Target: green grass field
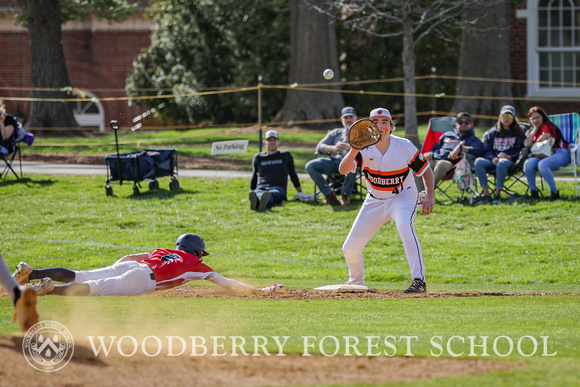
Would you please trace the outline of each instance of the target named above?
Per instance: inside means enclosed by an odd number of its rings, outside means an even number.
[[[303,353],[302,336],[359,337],[363,356],[370,350],[364,341],[371,336],[416,336],[411,351],[415,357],[441,357],[478,358],[525,362],[522,368],[473,376],[420,381],[423,385],[563,386],[580,385],[580,331],[578,321],[580,306],[580,270],[578,248],[580,201],[574,198],[573,183],[558,183],[564,200],[552,203],[527,201],[493,206],[437,205],[432,216],[417,215],[416,226],[425,256],[429,292],[524,293],[518,296],[318,300],[136,297],[73,298],[45,297],[38,300],[41,319],[59,321],[73,331],[97,335],[112,332],[146,336],[162,329],[181,335],[266,336],[290,336],[284,353]],[[12,269],[21,260],[35,267],[62,266],[77,270],[106,266],[125,254],[172,246],[177,236],[188,231],[203,235],[211,255],[204,260],[217,271],[257,286],[279,282],[291,289],[311,289],[318,286],[345,282],[348,271],[340,248],[356,215],[360,201],[347,208],[320,207],[311,203],[289,203],[260,214],[249,210],[247,179],[213,180],[194,178],[180,179],[181,191],[170,191],[166,188],[132,197],[131,185],[115,186],[115,197],[105,197],[103,177],[26,176],[22,181],[7,180],[1,187],[1,253]],[[393,222],[386,224],[364,251],[368,285],[381,290],[399,291],[408,285],[409,268]],[[0,298],[0,334],[16,333],[19,327],[10,321],[12,306],[8,298]],[[467,337],[489,336],[488,357],[477,347],[472,357]],[[399,340],[394,351],[380,346],[389,354],[404,356],[408,349]],[[500,336],[510,337],[514,346],[511,352],[508,341]],[[451,339],[451,354],[445,344]],[[339,347],[338,354],[344,354],[345,346]],[[541,336],[548,337],[544,349]],[[311,193],[310,181],[303,183]],[[276,347],[270,342],[267,348],[274,351]],[[521,354],[515,347],[521,340]],[[321,352],[317,345],[310,353]],[[498,339],[496,352],[491,346]],[[209,286],[193,282],[190,286]],[[432,340],[442,345],[441,352]]]

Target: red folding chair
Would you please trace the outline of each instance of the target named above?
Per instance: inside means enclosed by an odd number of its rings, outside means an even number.
[[[425,140],[422,147],[421,152],[424,153],[429,152],[432,148],[439,140],[442,135],[446,132],[454,130],[456,118],[454,117],[434,117],[429,120],[429,124],[428,129]]]

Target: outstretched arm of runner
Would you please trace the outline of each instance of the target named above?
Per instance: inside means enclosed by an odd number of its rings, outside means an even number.
[[[247,294],[255,293],[257,291],[254,287],[244,284],[238,281],[227,278],[216,272],[212,272],[214,273],[206,279],[217,285],[227,289],[236,293]]]

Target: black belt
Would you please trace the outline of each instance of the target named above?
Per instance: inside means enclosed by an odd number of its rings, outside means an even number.
[[[155,281],[155,277],[153,272],[151,272],[150,275],[151,280]]]

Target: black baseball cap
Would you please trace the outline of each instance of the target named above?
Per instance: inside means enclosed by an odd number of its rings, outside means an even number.
[[[472,118],[470,114],[466,112],[459,112],[456,117],[456,121],[458,121],[462,118],[466,118],[470,120],[472,120]]]

